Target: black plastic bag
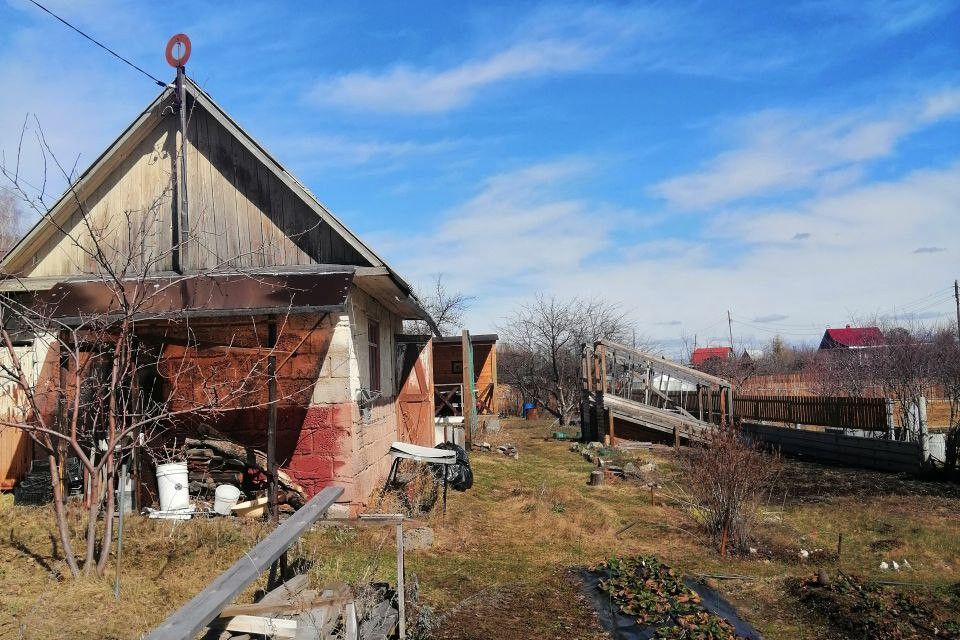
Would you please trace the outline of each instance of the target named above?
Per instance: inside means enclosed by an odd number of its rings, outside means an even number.
[[[438,476],[442,481],[444,470],[446,473],[446,479],[450,487],[457,491],[465,491],[471,488],[473,483],[473,474],[470,466],[468,453],[463,448],[452,442],[445,442],[436,446],[437,449],[441,449],[452,450],[456,452],[456,463],[452,465],[435,465],[438,470]]]

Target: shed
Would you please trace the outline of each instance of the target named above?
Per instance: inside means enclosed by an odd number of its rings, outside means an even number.
[[[280,389],[303,389],[284,399],[277,409],[277,463],[312,495],[330,484],[345,488],[341,501],[354,508],[363,504],[389,469],[388,447],[396,439],[429,446],[433,441],[432,347],[429,338],[403,336],[403,319],[431,320],[408,283],[191,80],[185,77],[186,142],[180,135],[180,107],[173,84],[164,89],[0,262],[0,292],[13,299],[40,300],[56,309],[62,322],[106,309],[111,302],[102,285],[102,264],[88,255],[93,235],[108,239],[109,259],[134,286],[147,284],[158,292],[137,325],[138,339],[155,342],[165,361],[189,358],[196,363],[194,389],[201,394],[213,371],[231,373],[233,347],[261,348],[272,336],[287,356],[277,365],[276,379]],[[247,447],[265,448],[267,411],[263,405],[224,413],[209,425]],[[55,384],[58,373],[56,347],[39,335],[27,335],[17,348],[35,355],[37,384]],[[0,472],[7,487],[22,471],[26,438],[7,429],[0,432]],[[151,320],[172,309],[185,321],[180,324]],[[5,393],[0,411],[9,411],[15,400]],[[186,180],[178,184],[180,158],[185,158]]]
[[[436,398],[435,407],[437,417],[454,416],[463,416],[461,399],[464,380],[464,363],[463,338],[459,336],[445,336],[433,339],[433,367]],[[496,415],[499,410],[497,400],[497,334],[470,334],[470,342],[472,346],[474,380],[477,410],[477,415]]]

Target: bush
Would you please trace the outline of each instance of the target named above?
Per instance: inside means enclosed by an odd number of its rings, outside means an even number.
[[[779,455],[765,452],[747,440],[739,428],[722,425],[713,429],[705,444],[684,449],[680,455],[680,468],[684,475],[684,482],[690,503],[694,505],[694,515],[723,554],[729,549],[736,551],[746,551],[752,542],[757,512],[765,494],[772,485],[782,466]]]

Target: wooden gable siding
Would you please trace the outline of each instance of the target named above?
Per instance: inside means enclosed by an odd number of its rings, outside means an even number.
[[[193,236],[190,247],[190,267],[197,269],[213,268],[226,262],[234,266],[256,267],[322,264],[349,264],[366,266],[370,264],[302,200],[284,184],[211,116],[198,107],[192,112],[188,132],[189,143],[187,160],[190,225]]]
[[[61,230],[55,230],[41,241],[26,263],[16,270],[24,276],[39,277],[91,273],[97,271],[95,259],[81,248],[91,249],[92,244],[88,225],[104,240],[101,244],[109,248],[118,259],[134,256],[134,268],[157,261],[152,271],[169,270],[170,228],[173,158],[175,136],[168,119],[159,121],[82,201],[83,208],[74,205]],[[81,211],[86,211],[88,222],[84,222]],[[127,225],[128,214],[133,224]]]
[[[191,112],[188,126],[187,171],[190,241],[186,269],[204,270],[222,267],[260,267],[329,264],[371,265],[366,259],[199,104]],[[61,231],[52,227],[25,263],[14,267],[17,275],[33,277],[65,276],[96,272],[96,261],[76,244],[89,248],[92,242],[80,211],[86,211],[90,226],[103,235],[117,265],[134,255],[132,272],[149,263],[152,273],[172,270],[171,253],[174,157],[179,138],[176,115],[168,112],[144,136],[83,199],[83,209],[74,206]]]

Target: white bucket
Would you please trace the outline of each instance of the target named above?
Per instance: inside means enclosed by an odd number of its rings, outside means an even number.
[[[233,485],[227,484],[216,486],[213,510],[220,515],[230,515],[232,511],[233,506],[236,505],[240,495],[240,489]]]
[[[166,511],[188,508],[190,506],[188,484],[188,471],[186,462],[178,462],[157,465],[156,471],[159,495],[160,511]]]

